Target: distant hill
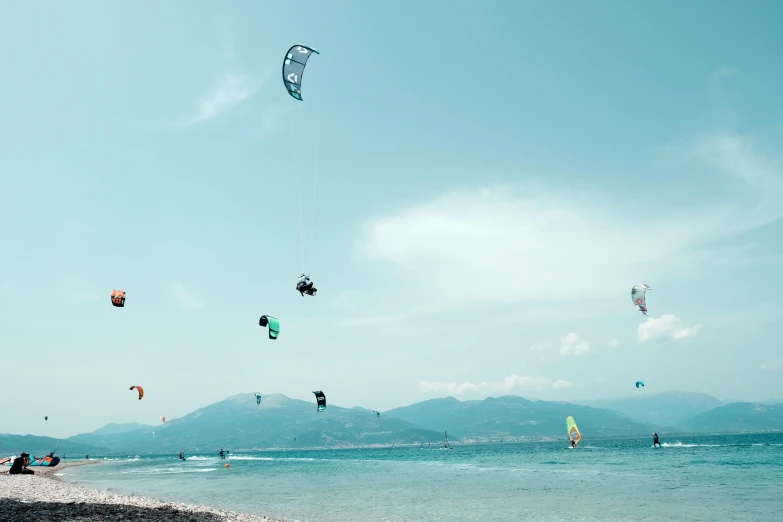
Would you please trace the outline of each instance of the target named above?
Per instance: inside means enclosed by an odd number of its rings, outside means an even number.
[[[315,403],[292,399],[280,394],[271,394],[263,397],[259,406],[253,393],[237,395],[197,410],[180,418],[170,420],[164,425],[111,434],[92,433],[77,435],[68,439],[81,443],[105,446],[116,452],[217,452],[221,447],[232,451],[269,448],[340,447],[383,444],[410,444],[420,442],[435,442],[443,439],[442,433],[426,430],[401,420],[384,415],[377,417],[372,411],[357,407],[348,409],[328,404],[325,412],[317,413]]]
[[[74,441],[45,437],[29,435],[20,435],[0,434],[0,457],[9,457],[24,452],[28,453],[35,456],[42,456],[56,450],[56,455],[61,456],[67,456],[71,454],[77,455],[82,457],[86,454],[100,454],[108,451],[107,447],[97,447],[89,444],[85,444]]]
[[[360,407],[344,408],[329,403],[325,412],[317,413],[315,402],[292,399],[280,394],[265,395],[258,405],[254,393],[240,394],[196,410],[180,418],[170,419],[163,425],[154,426],[132,423],[107,425],[97,430],[60,440],[43,437],[0,435],[0,455],[18,454],[21,450],[42,455],[57,448],[59,454],[70,453],[83,455],[154,453],[211,453],[223,448],[232,451],[279,448],[347,447],[442,442],[446,430],[451,440],[473,441],[504,438],[510,440],[566,438],[565,417],[572,414],[585,438],[636,436],[648,436],[652,430],[664,434],[681,430],[699,433],[783,431],[783,405],[736,403],[721,405],[719,400],[709,395],[675,392],[655,395],[574,404],[565,402],[533,401],[517,396],[492,397],[482,400],[460,401],[452,397],[428,400],[382,413],[379,417],[369,410]],[[651,409],[660,416],[657,423],[648,422]],[[603,404],[613,409],[593,407]]]
[[[658,426],[671,426],[679,428],[681,423],[688,421],[696,415],[710,410],[724,404],[720,400],[708,394],[684,392],[668,392],[656,394],[645,394],[642,390],[639,394],[630,397],[585,401],[578,401],[579,404],[613,410],[640,421]]]
[[[112,423],[106,425],[92,432],[95,435],[111,435],[153,428],[153,426],[133,422],[131,423],[126,423],[122,424]]]
[[[452,397],[430,400],[385,412],[386,416],[398,418],[430,430],[449,431],[450,436],[457,438],[562,438],[566,436],[565,416],[573,415],[583,437],[598,437],[648,435],[652,429],[650,425],[632,419],[616,412],[563,402],[532,401],[516,396],[504,396],[480,401],[460,401]]]
[[[682,428],[689,431],[704,433],[737,433],[783,431],[783,405],[766,405],[758,403],[739,402],[724,405],[699,414],[682,423]]]

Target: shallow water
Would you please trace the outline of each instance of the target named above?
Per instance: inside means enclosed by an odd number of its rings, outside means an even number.
[[[172,456],[119,457],[100,465],[64,469],[63,478],[89,487],[269,516],[280,520],[308,522],[433,521],[453,520],[480,521],[543,520],[548,521],[648,521],[781,520],[783,497],[783,434],[671,438],[660,448],[652,448],[650,439],[585,440],[573,451],[566,442],[544,443],[454,445],[452,451],[439,447],[380,449],[242,452],[223,461],[216,455],[191,456],[185,463]]]

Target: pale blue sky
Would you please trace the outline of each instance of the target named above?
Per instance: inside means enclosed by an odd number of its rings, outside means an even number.
[[[462,399],[510,393],[556,400],[629,395],[640,378],[647,393],[679,389],[749,400],[783,396],[780,294],[783,235],[783,101],[782,4],[774,1],[745,3],[601,1],[588,6],[565,2],[138,2],[122,4],[84,2],[6,2],[0,5],[0,144],[0,242],[0,336],[2,432],[66,436],[113,422],[156,422],[160,414],[172,418],[239,392],[278,392],[312,401],[311,390],[324,389],[330,404],[385,409],[450,393]],[[283,55],[295,43],[318,48],[304,74],[302,104],[287,95],[279,74]],[[301,261],[300,234],[306,238],[306,267],[320,290],[316,298],[301,298],[293,289]],[[649,282],[649,322],[632,307],[630,287]],[[256,321],[262,313],[281,318],[281,338],[271,342]],[[126,309],[113,309],[108,298],[113,287],[128,291]],[[145,386],[145,400],[134,400],[133,383]]]

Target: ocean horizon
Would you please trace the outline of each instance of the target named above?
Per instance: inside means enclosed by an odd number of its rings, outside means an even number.
[[[207,506],[293,522],[438,521],[442,520],[483,521],[533,520],[568,521],[674,520],[691,521],[726,520],[778,520],[781,506],[780,485],[783,481],[783,433],[704,436],[673,436],[654,449],[651,438],[583,439],[574,451],[566,441],[477,444],[453,444],[451,450],[438,443],[416,447],[249,451],[232,453],[223,461],[216,453],[191,455],[184,462],[175,455],[138,455],[103,457],[98,465],[67,468],[60,473],[63,479],[89,488]]]

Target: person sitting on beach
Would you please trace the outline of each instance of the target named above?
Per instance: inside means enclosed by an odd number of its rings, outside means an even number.
[[[19,474],[34,474],[34,471],[26,468],[30,463],[30,458],[29,454],[25,453],[21,453],[19,457],[15,459],[8,473],[12,475]]]

